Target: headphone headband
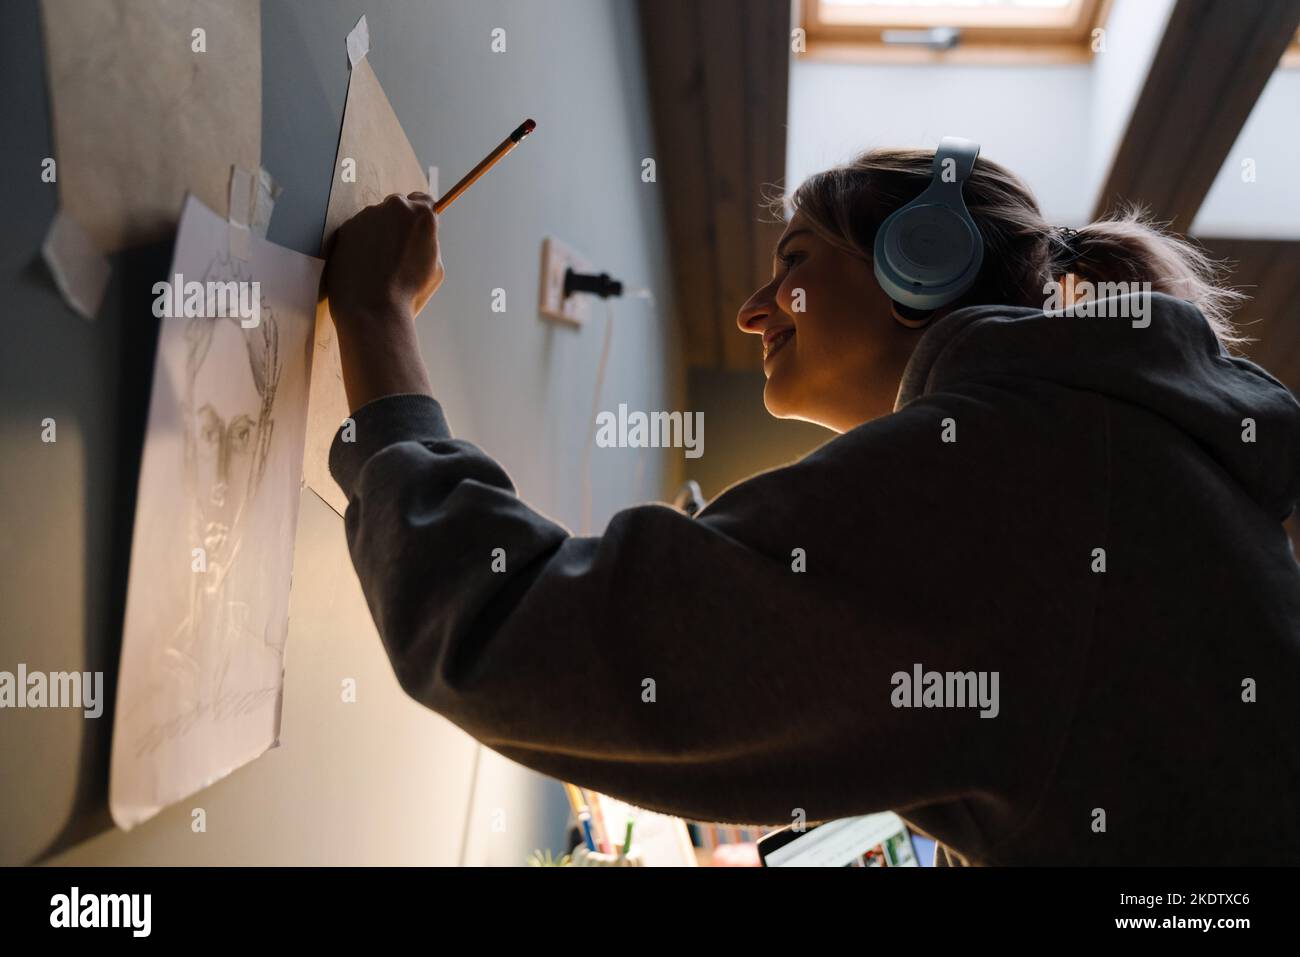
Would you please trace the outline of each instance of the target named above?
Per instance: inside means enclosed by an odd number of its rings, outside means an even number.
[[[932,170],[932,178],[941,179],[947,161],[952,160],[955,179],[959,185],[964,184],[971,174],[980,150],[979,144],[969,140],[957,137],[943,137],[936,150]]]

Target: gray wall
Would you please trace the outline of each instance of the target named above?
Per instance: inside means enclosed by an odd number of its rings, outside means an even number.
[[[581,331],[548,325],[536,313],[540,241],[552,232],[631,285],[649,287],[655,298],[615,302],[612,345],[600,408],[684,408],[657,187],[640,182],[640,159],[654,153],[632,0],[526,2],[263,0],[263,163],[283,186],[269,238],[301,252],[317,253],[348,80],[344,38],[362,12],[368,15],[372,63],[422,162],[439,165],[444,190],[526,115],[538,120],[538,132],[442,217],[447,282],[420,320],[422,348],[453,357],[465,400],[452,429],[498,456],[529,503],[576,530],[583,518],[582,461],[606,313],[599,307]],[[281,747],[128,834],[114,831],[105,811],[111,712],[94,722],[66,710],[0,711],[0,863],[519,863],[532,847],[558,847],[567,807],[558,786],[501,759],[402,695],[391,674],[347,558],[340,520],[308,490],[303,499],[296,549]],[[27,0],[5,4],[2,53],[6,142],[0,154],[0,183],[7,226],[0,250],[6,333],[0,356],[0,528],[7,547],[0,587],[0,670],[103,670],[110,703],[114,692],[135,489],[156,332],[148,287],[168,269],[168,245],[119,254],[105,307],[91,324],[64,307],[39,260],[39,246],[56,206],[55,187],[39,183],[40,159],[52,154],[38,5]],[[591,457],[594,528],[627,503],[669,495],[682,468],[680,452],[596,449]],[[58,420],[58,443],[40,443],[40,419]],[[506,28],[508,53],[489,52],[489,31]],[[343,677],[357,679],[358,703],[340,703]],[[507,313],[489,311],[492,288],[507,290]],[[189,830],[193,807],[207,811],[208,833]]]

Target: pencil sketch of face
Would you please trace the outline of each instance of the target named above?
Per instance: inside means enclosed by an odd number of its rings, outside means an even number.
[[[240,523],[246,504],[255,494],[264,469],[274,423],[272,413],[279,370],[275,316],[264,308],[259,326],[245,330],[235,318],[199,318],[188,320],[187,395],[184,412],[186,435],[186,480],[191,497],[196,544],[203,546],[209,568],[223,574],[237,551]]]
[[[359,160],[356,173],[357,177],[357,188],[360,202],[363,207],[380,203],[386,197],[379,185],[381,181],[380,173],[376,165],[366,156],[361,156]]]

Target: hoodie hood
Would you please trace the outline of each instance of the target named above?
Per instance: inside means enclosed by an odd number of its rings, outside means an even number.
[[[1050,380],[1068,388],[1091,391],[1147,410],[1167,419],[1214,458],[1269,514],[1283,520],[1300,500],[1300,405],[1290,390],[1255,363],[1228,354],[1199,310],[1188,302],[1160,293],[1150,293],[1142,303],[1138,294],[1090,302],[1091,310],[1046,311],[1023,307],[977,306],[959,309],[936,321],[922,336],[904,372],[894,411],[923,396],[973,380],[1022,376]],[[1246,418],[1254,421],[1254,442],[1245,441]]]

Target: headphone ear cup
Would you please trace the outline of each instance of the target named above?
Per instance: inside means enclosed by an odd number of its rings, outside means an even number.
[[[891,300],[891,312],[895,320],[902,325],[911,329],[919,329],[928,325],[935,315],[935,311],[915,309]]]
[[[885,218],[876,235],[873,248],[874,272],[882,288],[894,302],[914,310],[933,311],[959,298],[975,283],[983,261],[984,245],[979,230],[966,207],[962,193],[965,180],[971,175],[979,150],[978,143],[945,136],[936,151],[930,184],[921,194]],[[900,317],[900,321],[915,321]]]
[[[946,207],[937,205],[925,205],[905,210],[893,224],[886,248],[896,266],[905,274],[923,282],[941,282],[964,273],[974,255],[975,241],[963,218]]]
[[[983,260],[983,244],[975,227],[962,216],[945,207],[930,206],[905,208],[886,221],[878,235],[874,251],[874,272],[886,294],[894,301],[918,310],[934,310],[957,299],[975,283]]]

